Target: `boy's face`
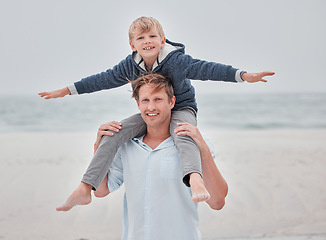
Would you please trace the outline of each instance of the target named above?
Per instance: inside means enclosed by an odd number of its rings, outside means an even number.
[[[170,123],[171,114],[171,110],[174,106],[175,102],[175,97],[169,99],[165,89],[160,89],[159,91],[153,92],[155,88],[150,84],[146,84],[141,86],[139,90],[139,99],[137,100],[137,104],[140,111],[143,119],[147,125],[147,127],[156,128],[169,127]]]
[[[161,37],[156,29],[157,28],[153,28],[148,32],[144,32],[136,31],[134,34],[133,38],[130,42],[130,45],[133,51],[137,51],[141,56],[144,59],[145,63],[150,62],[155,62],[157,58],[161,48],[165,45],[165,41],[166,39]]]

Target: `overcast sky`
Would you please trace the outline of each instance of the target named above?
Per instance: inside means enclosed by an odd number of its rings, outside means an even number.
[[[35,94],[40,91],[61,88],[82,78],[105,70],[112,67],[131,53],[128,41],[128,28],[132,21],[141,16],[152,16],[160,21],[169,40],[184,43],[186,47],[186,52],[196,58],[224,63],[251,72],[269,70],[277,72],[267,84],[247,84],[195,83],[198,92],[273,92],[326,92],[325,68],[326,64],[326,0],[268,0],[197,0],[136,1],[126,0],[115,1],[103,0],[59,0],[55,1],[37,0],[15,0],[7,1],[1,0],[0,11],[0,94]]]

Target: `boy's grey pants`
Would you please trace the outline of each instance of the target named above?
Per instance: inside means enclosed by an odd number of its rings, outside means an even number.
[[[140,137],[146,133],[146,125],[141,116],[141,114],[136,114],[122,121],[122,129],[117,133],[112,136],[108,136],[106,135],[102,137],[100,144],[86,172],[83,177],[82,182],[89,184],[96,190],[105,177],[108,172],[117,151],[120,146],[135,137]],[[177,123],[182,122],[187,122],[193,125],[197,126],[196,113],[192,107],[185,107],[178,110],[172,111],[170,130],[171,135],[179,152],[183,174],[183,181],[189,188],[189,173],[196,172],[202,174],[200,152],[195,142],[188,136],[179,136],[174,133],[174,129],[178,127]]]

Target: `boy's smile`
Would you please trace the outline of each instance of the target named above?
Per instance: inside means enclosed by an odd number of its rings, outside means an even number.
[[[147,67],[151,68],[156,60],[162,47],[165,45],[165,41],[166,39],[161,37],[155,27],[148,32],[143,32],[137,31],[134,35],[132,41],[130,41],[130,45],[133,51],[137,51],[143,59]]]

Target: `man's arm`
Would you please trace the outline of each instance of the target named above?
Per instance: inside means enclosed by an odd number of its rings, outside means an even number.
[[[98,129],[96,141],[94,145],[94,155],[97,150],[101,139],[103,135],[107,135],[111,136],[115,133],[112,132],[118,132],[121,128],[121,123],[116,121],[112,121],[101,125],[99,129]],[[119,181],[115,181],[119,184],[112,184],[114,187],[114,191],[117,187],[118,189],[117,185],[121,185],[123,181],[123,172],[121,162],[121,158],[119,153],[118,152],[113,161],[112,167],[110,168],[114,171],[111,171],[111,178]],[[108,184],[108,173],[94,193],[95,197],[102,198],[108,195],[110,192]]]
[[[106,196],[110,193],[108,186],[108,177],[106,174],[106,176],[101,183],[94,193],[95,196],[99,198],[102,198]]]
[[[106,196],[112,192],[120,188],[124,181],[123,174],[123,168],[121,156],[119,151],[118,151],[116,156],[108,173],[103,180],[99,186],[94,193],[95,196],[101,198]]]
[[[94,155],[97,150],[99,146],[101,140],[104,135],[113,136],[114,134],[114,132],[119,132],[121,128],[122,124],[120,122],[114,121],[112,121],[101,125],[99,129],[98,128],[97,136],[96,140],[94,144]]]
[[[215,163],[209,148],[199,131],[198,128],[188,123],[178,123],[179,127],[176,128],[175,131],[178,135],[186,135],[191,137],[196,143],[200,151],[202,164],[203,173],[203,177],[206,189],[207,189],[211,197],[207,202],[209,206],[213,209],[218,210],[222,209],[225,203],[225,198],[228,192],[228,186],[225,180],[218,169]]]

